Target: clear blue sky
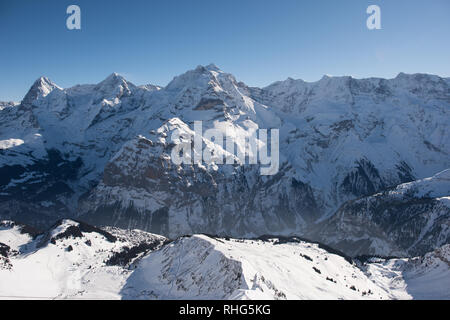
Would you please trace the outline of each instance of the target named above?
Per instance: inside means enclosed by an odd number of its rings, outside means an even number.
[[[151,83],[165,85],[175,76],[201,64],[215,63],[225,71],[232,73],[240,80],[252,86],[262,86],[290,77],[313,81],[320,79],[323,74],[339,75],[393,77],[400,71],[409,73],[422,72],[450,76],[450,0],[444,0],[272,0],[144,0],[140,1],[92,0],[0,0],[0,100],[20,101],[35,79],[42,75],[47,76],[60,86],[67,87],[80,83],[97,83],[113,72],[118,72],[136,84]],[[69,31],[66,27],[66,7],[74,3],[81,7],[82,27],[81,31]],[[371,4],[379,4],[382,15],[382,30],[369,31],[366,27],[366,7]]]

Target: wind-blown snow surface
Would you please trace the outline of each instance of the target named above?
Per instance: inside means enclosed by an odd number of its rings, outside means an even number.
[[[97,224],[139,228],[160,233],[173,238],[188,233],[206,233],[245,237],[267,234],[305,234],[318,221],[332,219],[336,211],[347,201],[381,192],[399,184],[429,177],[450,167],[450,86],[448,79],[426,74],[400,74],[394,79],[356,79],[349,77],[326,77],[313,83],[290,79],[262,88],[251,88],[213,65],[198,67],[174,78],[165,88],[150,85],[137,86],[115,73],[98,84],[82,85],[63,89],[44,77],[38,79],[20,104],[1,105],[0,116],[0,212],[1,218],[26,222],[39,227],[47,227],[56,220],[67,217],[81,218]],[[174,127],[192,130],[194,120],[203,120],[203,130],[210,128],[232,132],[238,150],[243,150],[243,138],[260,128],[280,128],[280,170],[276,176],[261,177],[258,165],[229,166],[213,165],[174,166],[170,157],[170,136]],[[420,240],[420,230],[402,230]],[[221,147],[212,141],[203,141],[213,149],[221,152]],[[433,249],[435,245],[422,245],[421,254]],[[397,248],[386,248],[392,252]]]
[[[99,229],[73,220],[63,220],[44,234],[32,236],[24,231],[24,227],[8,221],[0,223],[0,298],[89,299],[405,299],[419,298],[449,299],[450,264],[450,245],[445,246],[421,258],[387,260],[372,258],[363,263],[325,249],[320,245],[303,241],[296,238],[280,238],[267,236],[261,239],[243,240],[197,235],[185,237],[169,242],[163,237],[136,230],[122,230],[115,228]]]

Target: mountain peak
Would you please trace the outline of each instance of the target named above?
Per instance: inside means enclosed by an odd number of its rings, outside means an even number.
[[[220,70],[215,64],[210,64],[206,66],[200,65],[195,68],[175,77],[165,88],[170,91],[175,90],[181,90],[187,87],[199,87],[203,88],[207,87],[211,80],[217,81],[216,77],[218,74],[223,75],[227,74]]]
[[[35,81],[32,87],[33,88],[47,89],[49,90],[58,86],[52,82],[48,77],[42,76]]]
[[[205,67],[208,71],[212,71],[221,72],[223,71],[213,63],[211,63]]]
[[[213,63],[211,63],[205,66],[203,65],[198,65],[195,70],[195,71],[204,72],[213,71],[218,72],[222,72],[222,70]]]
[[[102,81],[98,84],[115,84],[123,82],[127,82],[125,78],[119,74],[115,72],[112,73]]]
[[[52,81],[48,78],[44,76],[42,76],[38,78],[35,82],[36,83],[38,83],[42,85],[47,84],[52,84]]]
[[[119,98],[124,95],[129,96],[135,87],[132,83],[127,81],[124,77],[119,74],[114,72],[102,81],[96,85],[96,89],[105,94],[111,94],[115,97]]]
[[[35,81],[30,89],[22,101],[23,106],[24,105],[30,105],[36,100],[44,97],[48,95],[52,90],[56,88],[60,89],[57,85],[52,82],[49,78],[42,76]]]

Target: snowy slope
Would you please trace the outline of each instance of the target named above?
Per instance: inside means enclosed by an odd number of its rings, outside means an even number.
[[[125,231],[113,229],[106,231],[70,220],[63,220],[47,232],[32,239],[19,236],[16,227],[9,228],[4,227],[0,234],[0,242],[12,243],[18,249],[14,254],[9,256],[9,268],[0,268],[0,297],[5,298],[40,298],[47,299],[94,298],[110,299],[119,298],[117,293],[123,283],[126,274],[130,272],[127,267],[143,254],[151,250],[155,250],[164,243],[166,238],[138,231]]]
[[[31,241],[36,232],[32,229],[23,225],[15,223],[11,221],[0,221],[0,242],[7,245],[12,249],[18,251],[24,245]]]
[[[377,284],[386,288],[398,299],[433,299],[431,300],[441,299],[450,300],[450,246],[446,245],[423,256],[409,259],[394,259],[390,260],[378,259],[371,259],[374,261],[366,265],[366,272],[371,280]]]
[[[218,238],[202,235],[185,238],[181,238],[142,260],[137,270],[128,278],[127,283],[122,292],[124,298],[141,299],[297,299],[449,299],[450,276],[449,245],[444,246],[422,257],[388,260],[373,258],[363,264],[340,255],[324,250],[320,245],[306,242],[293,238],[264,237],[264,240],[242,240]]]
[[[15,222],[4,220],[6,221],[0,221],[0,269],[12,269],[11,257],[17,256],[24,245],[30,242],[33,237],[36,233],[35,230],[24,225],[13,223]]]
[[[50,299],[378,299],[449,299],[449,246],[444,246],[422,257],[388,260],[377,258],[366,258],[364,262],[355,261],[321,245],[304,241],[294,237],[286,238],[267,236],[256,239],[235,239],[198,235],[185,237],[169,242],[163,237],[137,230],[125,230],[109,227],[103,230],[72,220],[62,220],[46,232],[37,236],[24,233],[24,226],[9,222],[3,222],[0,233],[0,292],[1,298]],[[11,250],[5,251],[3,241],[9,244]]]
[[[138,268],[129,278],[123,290],[124,298],[139,299],[285,299],[386,299],[390,296],[385,290],[377,286],[367,278],[363,272],[340,256],[329,253],[313,244],[302,242],[284,243],[278,244],[276,239],[266,241],[256,240],[228,240],[195,235],[189,238],[181,238],[142,260]]]

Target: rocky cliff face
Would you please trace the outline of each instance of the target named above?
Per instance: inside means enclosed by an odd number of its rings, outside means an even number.
[[[315,202],[312,190],[306,185],[292,178],[292,167],[285,163],[275,176],[260,176],[258,166],[242,165],[203,165],[199,163],[192,165],[176,165],[172,162],[171,153],[174,143],[170,138],[174,130],[193,133],[180,119],[171,119],[154,134],[151,139],[141,136],[127,144],[119,151],[107,165],[101,182],[82,203],[83,219],[96,224],[112,224],[124,227],[138,227],[175,237],[181,234],[204,232],[215,234],[241,236],[252,236],[271,233],[294,233],[303,232],[307,225],[319,217],[320,212]],[[222,155],[225,151],[209,141],[204,140],[205,144],[215,150],[215,154]]]
[[[38,79],[20,105],[3,104],[0,111],[0,216],[44,227],[63,217],[79,217],[100,224],[130,226],[174,236],[186,233],[202,232],[246,236],[267,233],[305,235],[316,226],[316,222],[332,219],[339,208],[348,201],[386,191],[399,184],[429,177],[450,167],[450,132],[448,128],[450,117],[450,87],[448,79],[422,74],[411,75],[401,74],[393,79],[354,79],[350,77],[325,77],[314,84],[292,79],[275,83],[267,88],[250,88],[213,65],[199,67],[175,78],[165,89],[154,85],[136,86],[115,73],[97,85],[83,85],[62,89],[46,78]],[[193,130],[193,121],[203,120],[203,129],[215,128],[221,132],[233,132],[233,142],[242,150],[242,139],[260,128],[278,128],[280,132],[280,169],[275,176],[260,176],[260,166],[236,162],[236,165],[198,164],[177,166],[172,163],[170,151],[173,146],[170,136],[174,129]],[[399,208],[405,216],[395,228],[400,233],[410,233],[410,239],[396,238],[400,242],[381,252],[405,252],[406,242],[421,239],[414,247],[418,249],[425,240],[421,235],[421,228],[403,230],[411,213]],[[203,139],[203,145],[221,154],[223,147],[210,139]],[[434,204],[421,206],[424,220]],[[364,250],[354,249],[359,253],[372,250],[368,244]]]

